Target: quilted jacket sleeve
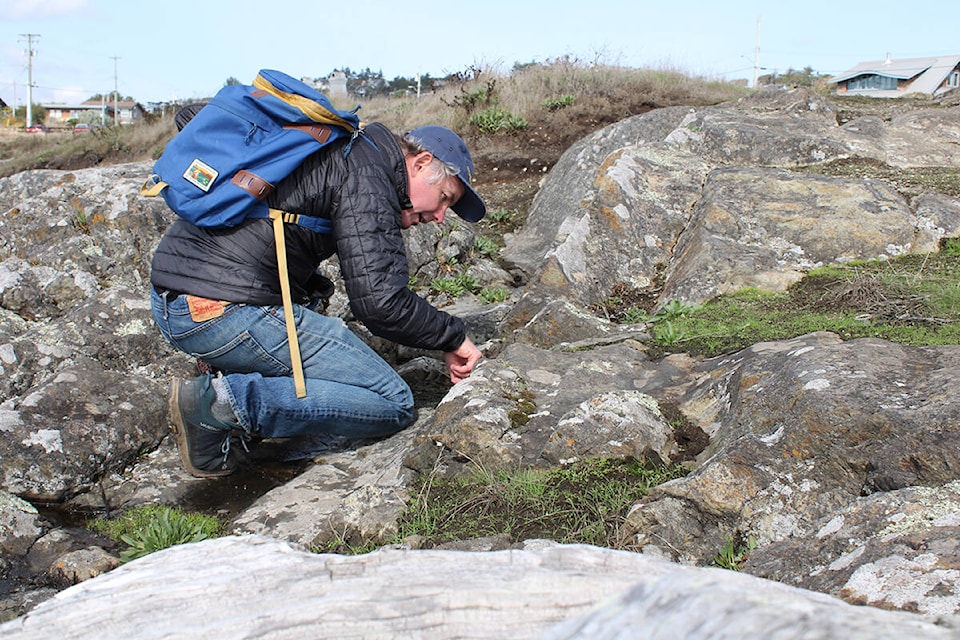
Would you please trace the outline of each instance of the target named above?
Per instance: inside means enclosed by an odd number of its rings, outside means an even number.
[[[382,153],[357,142],[347,161],[348,168],[333,218],[338,257],[352,312],[373,334],[410,347],[451,351],[459,347],[466,337],[465,328],[461,320],[435,308],[408,288],[409,278],[408,266],[400,223],[401,198],[405,199],[406,185],[405,170],[395,162],[391,166]],[[392,138],[378,143],[396,145]]]

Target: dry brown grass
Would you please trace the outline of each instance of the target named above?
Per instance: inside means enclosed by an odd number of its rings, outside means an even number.
[[[747,90],[737,85],[692,77],[671,69],[634,69],[612,65],[590,64],[567,58],[544,64],[532,64],[506,73],[493,68],[469,69],[459,81],[432,91],[427,88],[420,96],[378,97],[363,101],[360,116],[365,121],[380,121],[398,133],[428,123],[445,125],[461,133],[475,149],[481,150],[478,165],[493,164],[492,158],[530,154],[549,167],[572,142],[605,125],[661,106],[711,104],[739,97]],[[0,178],[28,169],[43,168],[70,170],[105,164],[156,159],[176,130],[171,116],[116,130],[110,127],[93,134],[74,135],[70,133],[30,134],[19,132],[0,136]],[[494,106],[529,123],[524,131],[489,134],[470,124],[471,116]],[[353,109],[357,104],[355,98],[334,100],[336,107]],[[558,109],[545,106],[545,101],[570,100]]]
[[[495,105],[529,122],[557,119],[560,123],[576,119],[572,114],[591,114],[596,122],[607,123],[661,106],[712,104],[741,97],[747,92],[743,87],[728,83],[692,77],[672,69],[637,69],[607,65],[596,65],[565,58],[546,64],[533,64],[505,73],[495,68],[473,69],[462,83],[445,86],[417,97],[377,97],[363,103],[361,114],[365,120],[377,120],[397,130],[409,129],[426,122],[445,125],[465,134],[470,134],[469,116],[476,111]],[[545,102],[560,99],[571,95],[575,101],[568,106],[552,110],[545,106]],[[479,94],[486,98],[473,100]]]
[[[176,130],[172,118],[165,118],[130,126],[104,128],[91,133],[75,134],[69,131],[43,134],[30,134],[19,131],[7,132],[0,137],[0,178],[30,169],[51,169],[72,170],[104,164],[109,164],[156,159]]]

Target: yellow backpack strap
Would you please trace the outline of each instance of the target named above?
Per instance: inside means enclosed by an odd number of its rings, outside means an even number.
[[[151,175],[149,179],[143,184],[140,190],[140,195],[144,197],[155,197],[159,195],[164,188],[169,184],[163,181],[156,175]]]
[[[254,87],[268,93],[300,110],[307,117],[316,122],[338,125],[352,131],[356,128],[350,123],[317,102],[306,97],[282,91],[274,86],[269,80],[258,74],[253,83]]]
[[[284,311],[284,316],[294,376],[296,394],[298,398],[306,397],[305,381],[303,371],[298,339],[295,325],[285,249],[285,237],[283,228],[285,212],[275,209],[270,209],[269,214],[273,222],[279,275]]]

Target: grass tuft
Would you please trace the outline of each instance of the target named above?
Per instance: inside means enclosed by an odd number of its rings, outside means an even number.
[[[425,539],[428,545],[506,533],[514,541],[536,538],[545,538],[564,543],[583,543],[622,549],[631,547],[620,531],[627,511],[654,486],[685,473],[680,467],[655,467],[638,460],[591,459],[548,470],[523,469],[489,471],[477,467],[473,473],[446,479],[423,474],[413,489],[414,496],[400,522],[400,538],[416,535]]]
[[[116,541],[125,543],[128,547],[120,554],[120,561],[126,562],[175,545],[199,541],[221,535],[223,530],[223,523],[214,517],[195,513],[185,513],[181,510],[165,506],[149,504],[134,508],[115,518],[101,518],[90,521],[88,527]]]

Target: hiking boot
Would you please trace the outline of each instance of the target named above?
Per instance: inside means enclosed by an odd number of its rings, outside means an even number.
[[[210,409],[216,396],[209,374],[186,380],[172,379],[169,400],[170,418],[173,425],[182,465],[191,475],[203,478],[221,477],[231,474],[237,469],[238,463],[230,448],[231,432],[235,429],[239,429],[239,425],[226,423],[213,418]]]

